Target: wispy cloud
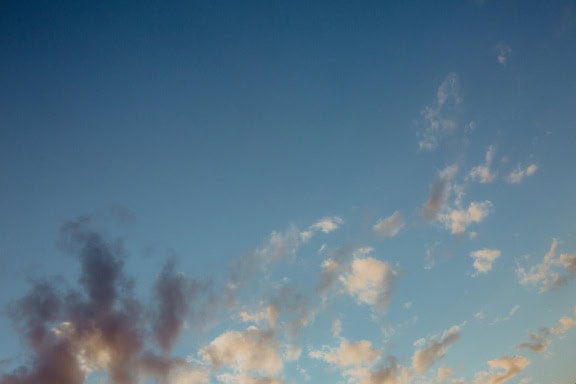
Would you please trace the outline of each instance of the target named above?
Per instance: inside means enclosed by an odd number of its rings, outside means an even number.
[[[412,365],[416,372],[421,374],[426,372],[431,366],[443,358],[446,354],[451,344],[452,344],[459,340],[460,336],[460,327],[456,325],[446,330],[438,339],[434,339],[427,341],[421,340],[415,344],[422,347],[414,353],[412,360]]]
[[[529,333],[529,341],[523,342],[517,346],[517,349],[528,349],[536,353],[543,353],[548,349],[552,342],[552,337],[562,335],[572,328],[576,326],[576,309],[571,316],[563,316],[558,321],[558,326],[550,328],[546,327],[542,327],[536,331]]]
[[[452,180],[456,174],[458,169],[457,165],[450,165],[438,173],[437,177],[433,184],[430,187],[428,197],[423,207],[422,211],[423,217],[427,220],[435,220],[443,207],[449,195]]]
[[[502,251],[495,249],[488,249],[484,248],[473,252],[470,255],[474,260],[473,266],[477,273],[487,273],[492,269],[492,265],[496,259],[500,257]]]
[[[498,323],[507,321],[511,319],[517,312],[520,308],[520,305],[514,305],[510,310],[505,316],[500,316],[495,318],[490,324],[491,325],[497,324]]]
[[[373,226],[373,230],[378,236],[383,237],[393,237],[397,235],[401,231],[404,226],[404,217],[400,211],[395,211],[392,215],[382,219],[378,220],[377,223]]]
[[[496,149],[494,146],[490,146],[487,151],[485,155],[485,163],[481,165],[473,167],[469,173],[469,177],[473,180],[477,180],[481,183],[489,183],[495,180],[496,175],[491,169]]]
[[[545,255],[541,263],[531,266],[528,271],[524,267],[518,266],[516,271],[520,284],[525,285],[531,285],[539,288],[540,292],[544,292],[562,285],[566,283],[571,278],[576,277],[576,254],[568,254],[564,253],[556,258],[556,251],[558,244],[558,239],[553,239],[549,250]]]
[[[517,375],[530,364],[530,360],[523,356],[504,356],[499,358],[488,361],[488,364],[490,369],[487,371],[478,372],[470,384],[501,384],[511,379]]]
[[[521,182],[525,177],[533,175],[537,170],[538,168],[536,164],[531,164],[526,167],[522,167],[521,165],[518,165],[517,168],[512,171],[505,177],[505,181],[511,184],[517,184]]]
[[[461,102],[459,76],[454,73],[449,73],[439,87],[437,91],[435,104],[431,106],[426,106],[421,112],[423,128],[418,132],[419,140],[418,144],[420,150],[432,151],[436,149],[443,138],[457,130],[458,124],[457,118],[459,107]]]
[[[506,65],[512,53],[512,50],[509,45],[505,44],[504,42],[500,42],[496,47],[497,57],[498,62],[502,65]]]

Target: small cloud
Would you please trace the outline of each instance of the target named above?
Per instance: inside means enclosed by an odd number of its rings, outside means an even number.
[[[519,164],[516,169],[512,171],[506,176],[505,181],[511,184],[517,184],[521,182],[525,177],[533,175],[537,170],[538,168],[536,164],[532,164],[524,168]]]
[[[385,218],[381,219],[373,226],[373,230],[378,236],[383,237],[393,237],[397,235],[401,230],[404,226],[404,219],[402,213],[399,211],[395,211],[392,215]]]
[[[326,234],[336,230],[344,223],[343,219],[337,216],[330,217],[325,217],[319,220],[310,226],[307,230],[300,232],[300,237],[303,242],[307,242],[316,232],[321,232]]]
[[[451,181],[456,174],[458,169],[456,165],[451,165],[440,171],[434,183],[430,187],[428,197],[423,207],[422,212],[423,215],[426,220],[432,220],[436,219],[440,211],[444,205],[449,195],[451,185]]]
[[[388,263],[369,257],[360,258],[356,257],[352,262],[347,272],[339,278],[350,295],[351,295],[360,303],[372,305],[381,310],[386,309],[389,301],[396,274],[396,271],[392,269]]]
[[[473,266],[477,273],[486,273],[492,269],[492,264],[501,254],[500,250],[494,249],[481,249],[471,253],[470,255],[474,260]]]
[[[464,233],[471,224],[481,222],[491,213],[493,205],[489,200],[479,202],[471,202],[467,208],[463,209],[448,209],[447,212],[441,215],[440,219],[446,228],[450,230],[452,234],[459,234]]]
[[[554,238],[549,250],[545,255],[541,263],[531,266],[529,270],[519,266],[516,271],[520,284],[525,285],[531,285],[539,288],[541,293],[560,286],[564,284],[571,278],[576,277],[576,254],[561,254],[556,258],[556,251],[558,244],[558,240]]]
[[[488,383],[493,384],[501,384],[511,379],[516,376],[525,368],[530,364],[530,360],[523,356],[505,356],[488,361],[490,369],[487,371],[478,372],[472,382],[474,384]]]
[[[459,340],[460,336],[460,326],[452,326],[450,329],[446,330],[438,340],[432,340],[426,343],[419,340],[414,344],[421,348],[414,353],[412,361],[413,368],[420,374],[424,373],[434,364],[443,358],[447,352],[451,344]]]
[[[487,151],[485,155],[485,163],[481,165],[475,167],[469,172],[469,176],[472,180],[476,180],[482,183],[489,183],[495,180],[496,174],[491,171],[491,167],[494,159],[495,150],[495,146],[490,146]]]
[[[344,339],[337,348],[330,348],[324,347],[323,350],[313,350],[308,354],[311,358],[323,360],[329,364],[336,366],[340,369],[344,369],[351,366],[371,366],[379,357],[379,351],[373,348],[371,342],[367,340],[363,340],[356,342],[350,342]]]
[[[542,328],[536,332],[534,332],[529,334],[530,341],[519,344],[516,348],[519,349],[529,349],[536,353],[542,353],[546,351],[550,344],[549,335],[550,337],[550,332],[548,328]]]
[[[510,47],[506,44],[502,42],[496,46],[497,58],[498,62],[502,65],[506,65],[512,53],[512,51]]]
[[[494,324],[510,320],[515,314],[519,309],[521,307],[518,305],[514,305],[516,306],[512,307],[508,314],[504,316],[498,317],[491,322],[490,325],[494,325]]]
[[[404,303],[404,308],[407,309],[411,309],[413,305],[413,303],[409,301]]]
[[[438,87],[435,104],[431,106],[426,106],[421,112],[424,127],[418,132],[419,140],[418,144],[420,150],[431,151],[436,149],[443,138],[457,130],[457,124],[456,113],[461,102],[459,79],[457,74],[451,72]]]

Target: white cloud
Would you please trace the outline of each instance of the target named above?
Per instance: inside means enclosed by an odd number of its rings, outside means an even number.
[[[491,213],[493,205],[490,201],[486,200],[487,201],[475,202],[471,202],[467,208],[463,209],[451,208],[453,209],[448,208],[445,213],[440,214],[440,219],[446,228],[450,230],[452,234],[459,234],[464,233],[471,224],[481,222]]]
[[[336,230],[344,223],[343,219],[337,216],[330,217],[325,217],[319,220],[313,224],[305,231],[300,232],[301,239],[305,242],[309,240],[315,233],[319,231],[326,234]]]
[[[507,315],[498,317],[493,320],[490,324],[490,325],[494,325],[494,324],[510,320],[516,313],[519,310],[520,306],[521,305],[515,305],[515,306],[511,308]]]
[[[277,342],[274,338],[274,333],[270,331],[263,331],[251,326],[246,330],[241,332],[235,331],[226,332],[217,337],[208,345],[202,348],[200,353],[204,360],[217,371],[222,368],[230,368],[235,374],[238,373],[248,375],[256,374],[271,377],[275,376],[283,370],[283,364],[279,352],[279,346]]]
[[[491,168],[494,157],[495,151],[495,146],[490,146],[487,151],[485,157],[485,163],[481,165],[475,167],[469,172],[469,176],[472,180],[476,180],[482,183],[488,183],[492,182],[495,178],[496,174],[491,171]]]
[[[500,250],[494,249],[481,249],[471,253],[470,255],[474,260],[473,266],[478,273],[486,273],[492,269],[492,265],[494,262],[501,254]]]
[[[385,237],[393,237],[397,235],[401,230],[404,226],[404,217],[400,211],[395,211],[392,215],[385,218],[381,219],[373,226],[373,230],[378,236]]]
[[[415,352],[412,359],[412,367],[420,374],[424,373],[434,364],[443,358],[447,352],[450,346],[460,338],[460,326],[452,326],[450,329],[446,330],[438,340],[432,339],[422,346],[424,342],[419,341],[417,345],[422,347]]]
[[[506,65],[512,53],[512,51],[510,47],[506,44],[502,42],[496,46],[497,58],[498,62],[502,65]]]
[[[461,102],[459,80],[458,75],[454,73],[450,73],[446,77],[437,90],[436,101],[434,105],[425,107],[421,112],[424,126],[418,134],[419,138],[418,146],[420,150],[424,150],[431,151],[437,148],[441,140],[446,136],[454,132],[457,128],[457,111],[458,107]]]
[[[532,164],[524,168],[519,164],[516,169],[512,171],[507,175],[505,179],[508,183],[512,184],[516,184],[521,182],[525,177],[533,175],[537,170],[538,168],[536,164]]]
[[[396,271],[391,268],[388,263],[369,257],[362,258],[356,257],[352,262],[347,272],[339,278],[350,295],[351,295],[360,303],[372,305],[381,310],[386,309],[390,296],[396,273]]]
[[[373,348],[371,342],[366,340],[362,340],[354,343],[349,342],[343,339],[337,348],[325,348],[322,350],[314,350],[309,353],[310,358],[320,359],[341,369],[352,366],[371,365],[379,358],[379,352]]]
[[[505,356],[488,361],[488,364],[490,368],[488,371],[484,371],[477,373],[474,379],[470,384],[501,384],[511,379],[516,376],[525,368],[530,364],[530,360],[522,356]]]
[[[540,292],[544,292],[562,285],[572,278],[576,276],[576,255],[568,254],[561,254],[556,258],[556,251],[558,244],[558,240],[554,238],[549,250],[545,255],[541,263],[531,266],[528,271],[523,267],[518,267],[516,271],[520,284],[525,285],[531,285],[539,288]]]

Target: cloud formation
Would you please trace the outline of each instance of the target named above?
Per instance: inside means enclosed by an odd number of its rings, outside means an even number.
[[[84,217],[66,224],[62,227],[62,247],[75,255],[80,264],[79,289],[65,289],[47,281],[37,281],[26,296],[11,306],[10,313],[31,350],[32,363],[0,378],[2,384],[83,384],[91,371],[105,372],[111,384],[135,384],[144,376],[152,376],[163,382],[174,375],[203,377],[200,369],[178,358],[171,358],[168,353],[175,339],[181,330],[187,311],[185,299],[195,287],[190,281],[174,272],[174,263],[169,262],[162,271],[156,283],[155,304],[146,304],[136,299],[132,292],[132,282],[123,272],[123,248],[121,240],[108,240],[93,229],[91,217]],[[145,313],[149,307],[158,308],[151,325]],[[159,355],[148,349],[147,345],[156,345],[163,353]],[[146,330],[150,325],[154,332],[154,339],[148,339]]]
[[[460,326],[453,326],[444,332],[439,339],[434,339],[427,341],[421,340],[415,344],[423,346],[415,352],[412,359],[412,365],[416,372],[423,374],[434,364],[443,358],[446,354],[451,344],[459,340],[460,336]]]
[[[522,356],[505,356],[488,361],[488,364],[490,368],[488,371],[484,371],[477,373],[474,379],[470,384],[501,384],[511,379],[516,376],[525,368],[530,364],[530,360]]]
[[[490,271],[494,262],[501,254],[500,250],[494,249],[488,249],[484,248],[473,252],[470,255],[474,260],[473,266],[477,273],[486,273]]]
[[[476,202],[471,202],[467,208],[460,209],[456,208],[449,208],[440,216],[440,220],[444,225],[453,234],[463,234],[472,223],[479,223],[482,221],[492,212],[493,206],[491,202],[487,200],[484,201]]]
[[[498,44],[497,43],[496,49],[498,62],[502,65],[506,65],[512,53],[512,49],[506,44],[502,42]]]
[[[340,276],[340,280],[348,293],[354,297],[360,303],[369,304],[380,310],[386,310],[392,291],[395,278],[397,272],[387,263],[371,257],[355,257],[348,269],[346,273]]]
[[[496,174],[492,172],[491,168],[494,158],[496,148],[494,146],[490,146],[487,151],[485,155],[485,163],[481,165],[473,167],[469,173],[469,177],[473,180],[477,180],[481,183],[489,183],[495,180]]]
[[[541,263],[531,266],[527,271],[524,267],[518,266],[516,271],[520,284],[525,285],[530,285],[539,288],[540,292],[544,292],[562,286],[570,279],[576,277],[576,254],[568,254],[564,253],[556,257],[556,251],[558,244],[558,239],[553,239],[549,250],[545,255]]]
[[[525,168],[518,164],[517,168],[512,171],[505,177],[505,181],[511,184],[517,184],[521,182],[525,177],[533,175],[537,170],[538,168],[536,164],[531,164]]]
[[[404,217],[400,211],[395,211],[393,214],[385,218],[378,220],[376,224],[373,226],[373,230],[378,236],[383,237],[393,237],[397,235],[401,231],[404,226]]]
[[[427,220],[433,220],[437,218],[447,199],[448,198],[451,186],[450,183],[456,174],[458,169],[456,165],[451,165],[439,172],[435,182],[431,185],[427,199],[422,210],[423,217]]]
[[[438,88],[436,96],[436,101],[434,105],[425,107],[421,112],[424,127],[418,133],[419,140],[418,144],[420,150],[431,151],[436,149],[443,138],[456,131],[458,123],[457,118],[459,107],[461,103],[460,88],[460,84],[458,75],[454,73],[449,73]]]

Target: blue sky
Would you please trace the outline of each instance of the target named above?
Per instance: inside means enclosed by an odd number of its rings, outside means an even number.
[[[576,299],[575,155],[576,131],[576,4],[572,1],[459,0],[442,2],[258,1],[221,1],[175,2],[7,2],[0,13],[0,384],[46,383],[190,383],[289,384],[293,383],[414,384],[571,384],[575,381]]]

